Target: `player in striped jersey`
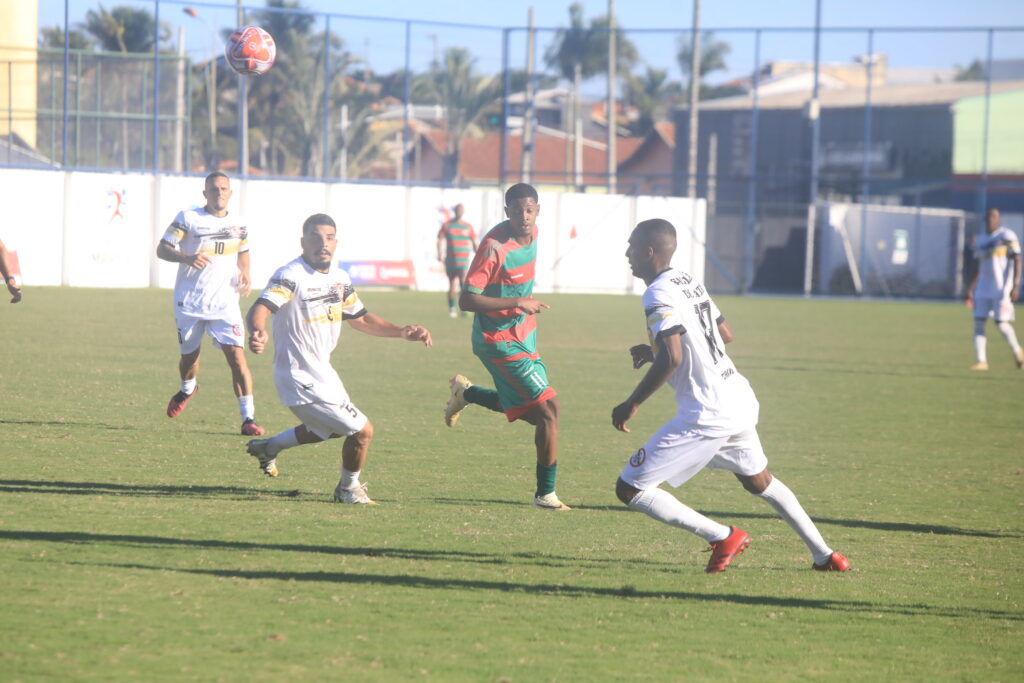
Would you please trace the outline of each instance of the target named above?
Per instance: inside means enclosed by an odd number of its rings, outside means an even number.
[[[1011,230],[1000,225],[1001,214],[997,208],[989,208],[986,214],[986,233],[978,236],[975,245],[976,257],[979,261],[978,271],[967,289],[967,305],[973,308],[976,362],[970,369],[982,371],[988,370],[985,328],[988,317],[994,318],[998,330],[1010,346],[1018,369],[1024,369],[1024,352],[1017,339],[1012,323],[1015,317],[1013,303],[1018,300],[1022,273],[1021,249],[1016,236]]]
[[[454,318],[457,314],[455,306],[457,296],[464,285],[466,270],[477,247],[475,233],[471,225],[463,219],[464,207],[461,203],[454,206],[454,217],[445,223],[438,232],[437,241],[438,260],[443,262],[449,282],[448,298],[449,316]],[[442,256],[442,242],[445,242],[445,252]]]
[[[495,227],[483,238],[467,275],[465,287],[460,297],[460,308],[475,314],[472,336],[473,350],[492,376],[497,390],[474,385],[461,374],[450,380],[451,393],[445,412],[446,425],[453,426],[468,402],[505,414],[509,422],[521,419],[535,427],[536,466],[536,489],[533,504],[538,508],[550,510],[568,510],[555,493],[559,406],[554,389],[549,385],[546,368],[536,348],[536,316],[549,306],[532,297],[538,234],[536,219],[540,210],[536,189],[521,182],[509,188],[505,195],[505,211],[508,219]]]
[[[336,246],[336,224],[327,214],[313,214],[303,223],[302,254],[276,271],[248,314],[250,351],[263,353],[268,340],[266,321],[273,315],[274,357],[274,379],[281,401],[302,423],[267,439],[254,439],[247,444],[247,451],[259,460],[261,469],[269,476],[277,476],[276,456],[285,449],[335,438],[343,438],[340,479],[334,491],[334,502],[375,505],[366,492],[366,486],[359,479],[373,435],[373,427],[366,416],[352,403],[338,374],[331,363],[331,354],[339,340],[344,323],[365,334],[423,342],[428,348],[432,343],[429,330],[417,325],[398,326],[368,311],[361,301],[347,273],[332,261]]]
[[[633,273],[648,285],[642,299],[651,343],[630,348],[634,369],[650,361],[652,365],[627,400],[612,409],[612,425],[627,433],[626,422],[634,416],[641,404],[667,382],[676,392],[677,414],[632,455],[616,483],[616,496],[631,509],[641,511],[655,520],[690,531],[711,543],[712,554],[705,571],[720,574],[750,543],[749,535],[737,528],[724,526],[687,506],[659,485],[664,481],[677,488],[704,468],[732,471],[747,491],[765,500],[794,529],[812,553],[814,569],[821,571],[847,571],[850,565],[846,558],[828,546],[792,491],[770,473],[756,430],[759,405],[747,380],[739,372],[723,348],[734,336],[700,280],[669,265],[676,248],[676,230],[667,220],[653,219],[639,223],[631,235],[626,255]]]
[[[180,390],[168,401],[167,416],[174,418],[182,413],[198,388],[197,378],[202,339],[205,332],[224,354],[231,371],[233,386],[242,418],[241,435],[260,436],[265,432],[254,420],[253,380],[244,355],[243,323],[239,306],[239,295],[247,295],[250,289],[248,232],[244,218],[229,213],[227,207],[232,193],[228,176],[218,171],[206,176],[203,194],[206,200],[205,207],[180,211],[159,243],[156,253],[160,259],[179,264],[174,293],[175,316],[181,357],[179,362]]]

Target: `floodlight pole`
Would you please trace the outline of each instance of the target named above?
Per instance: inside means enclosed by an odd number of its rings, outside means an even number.
[[[238,167],[238,175],[243,178],[248,176],[249,147],[248,142],[248,104],[247,100],[248,78],[240,74],[237,77],[238,102],[237,107],[238,123],[237,130],[239,146]],[[239,28],[245,25],[245,15],[241,0],[236,0],[236,23]]]
[[[616,194],[616,122],[615,111],[616,89],[616,25],[614,11],[614,0],[608,0],[608,57],[607,106],[606,117],[608,125],[607,138],[607,165],[608,177],[607,190],[609,194]]]
[[[808,109],[808,116],[811,120],[811,137],[810,180],[804,277],[804,296],[812,294],[813,280],[815,231],[817,220],[817,199],[819,183],[818,169],[820,138],[820,113],[819,90],[820,62],[820,34],[821,0],[816,0],[815,9],[813,90]]]

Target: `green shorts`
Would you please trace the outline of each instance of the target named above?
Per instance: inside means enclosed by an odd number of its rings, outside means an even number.
[[[493,378],[497,392],[508,421],[515,421],[534,406],[555,397],[556,393],[549,383],[545,365],[537,352],[528,352],[524,346],[513,342],[507,343],[509,354],[505,356],[497,356],[477,354]]]

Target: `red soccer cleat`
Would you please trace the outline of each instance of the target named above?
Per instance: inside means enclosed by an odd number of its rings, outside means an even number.
[[[167,407],[167,415],[170,419],[176,417],[182,413],[190,400],[198,392],[198,385],[196,385],[191,394],[186,394],[181,391],[177,392],[170,400]]]
[[[833,552],[828,561],[821,565],[813,564],[812,569],[819,571],[829,571],[842,572],[849,571],[851,567],[848,559],[838,552]]]
[[[711,543],[712,554],[705,571],[711,574],[724,572],[734,559],[740,555],[748,546],[751,540],[747,533],[735,527],[730,527],[730,533],[727,538],[717,542]]]
[[[244,421],[241,426],[241,434],[247,436],[261,436],[265,434],[265,429],[256,424],[253,418],[249,418]]]

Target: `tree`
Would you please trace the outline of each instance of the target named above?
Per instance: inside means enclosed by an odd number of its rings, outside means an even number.
[[[479,133],[478,121],[486,110],[501,93],[502,83],[497,77],[478,75],[475,70],[476,61],[465,48],[452,47],[445,51],[440,67],[417,79],[415,91],[419,98],[431,100],[441,105],[444,111],[447,146],[444,161],[443,182],[454,183],[457,179],[462,140],[468,135]]]
[[[46,27],[40,30],[39,46],[45,48],[52,48],[63,49],[65,44],[65,33],[62,26],[57,25],[52,27]],[[93,41],[84,33],[80,30],[76,29],[72,29],[69,34],[69,48],[72,50],[87,50],[93,48]]]
[[[957,66],[957,72],[954,78],[957,81],[968,81],[985,80],[986,76],[985,67],[979,59],[974,59],[967,67]]]
[[[716,40],[712,31],[704,31],[701,36],[700,45],[700,68],[699,81],[701,88],[698,92],[698,97],[702,98],[704,92],[703,80],[706,75],[715,71],[728,69],[724,58],[731,52],[731,46],[726,42]],[[687,100],[689,96],[691,63],[693,53],[692,40],[684,35],[678,41],[677,60],[687,82],[686,87]]]
[[[626,92],[629,100],[638,110],[638,119],[630,126],[633,134],[642,137],[651,131],[656,122],[666,120],[670,106],[681,101],[683,89],[678,82],[669,80],[667,70],[648,67],[642,76],[628,74],[626,78]]]
[[[154,45],[155,18],[148,10],[125,6],[114,7],[109,13],[101,4],[98,10],[89,10],[82,28],[95,38],[100,49],[105,51],[127,53],[152,53]],[[160,40],[164,41],[170,36],[169,29],[165,24],[161,29]]]

